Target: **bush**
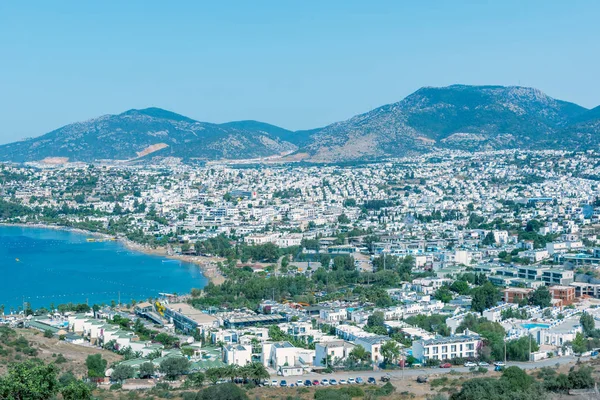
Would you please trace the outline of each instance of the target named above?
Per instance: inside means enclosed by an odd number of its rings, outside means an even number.
[[[334,389],[330,388],[324,389],[318,389],[315,391],[314,398],[316,400],[351,400],[351,396],[339,390]]]
[[[56,358],[55,363],[58,364],[66,363],[68,361],[62,354],[58,354]]]
[[[225,383],[223,384],[215,385],[203,390],[198,393],[195,399],[198,400],[213,400],[217,399],[222,400],[248,400],[248,397],[244,391],[233,383]]]
[[[376,395],[381,396],[388,396],[392,394],[395,390],[395,387],[389,382],[386,383],[386,384],[379,388],[375,391]]]
[[[364,397],[365,394],[362,388],[355,386],[346,386],[348,387],[341,388],[340,391],[344,393],[353,398],[356,397]]]
[[[112,384],[109,389],[112,391],[118,390],[122,389],[122,385],[119,383],[115,383],[117,384]]]
[[[52,338],[54,336],[52,331],[48,329],[44,331],[44,337],[48,338]]]

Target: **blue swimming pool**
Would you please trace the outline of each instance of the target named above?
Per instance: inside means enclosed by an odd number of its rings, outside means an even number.
[[[527,323],[520,325],[524,328],[530,330],[530,329],[543,328],[549,328],[550,325],[548,324],[536,323]]]

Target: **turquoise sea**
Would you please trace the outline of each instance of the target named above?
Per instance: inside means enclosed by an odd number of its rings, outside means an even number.
[[[0,305],[4,304],[7,315],[14,308],[21,306],[24,298],[33,308],[71,302],[77,303],[86,302],[90,304],[110,304],[111,300],[117,301],[120,292],[121,302],[125,303],[133,299],[138,301],[158,297],[159,293],[187,293],[192,288],[203,288],[208,281],[196,265],[145,254],[129,250],[123,244],[116,242],[89,243],[85,240],[93,236],[64,230],[8,226],[0,226]]]

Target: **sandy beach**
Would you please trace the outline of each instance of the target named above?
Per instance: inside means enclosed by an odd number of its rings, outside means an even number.
[[[0,225],[49,229],[64,230],[105,239],[115,239],[122,244],[128,249],[134,251],[150,255],[154,255],[190,263],[197,265],[201,270],[204,276],[210,280],[213,284],[218,285],[222,284],[225,280],[217,267],[217,262],[224,260],[217,257],[211,257],[180,255],[168,254],[166,247],[159,247],[155,248],[137,243],[131,241],[123,237],[117,237],[101,233],[57,225],[53,225],[26,223],[0,223]]]

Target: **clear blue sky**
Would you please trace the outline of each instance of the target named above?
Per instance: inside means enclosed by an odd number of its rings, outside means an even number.
[[[6,1],[0,1],[0,142],[40,135],[63,125],[109,113],[119,113],[132,108],[158,106],[204,121],[221,122],[253,118],[292,129],[304,129],[322,126],[387,103],[398,101],[422,86],[441,86],[457,83],[535,86],[552,96],[590,107],[600,104],[600,30],[599,25],[600,1],[507,0],[489,1],[353,1],[349,0],[203,1]]]

